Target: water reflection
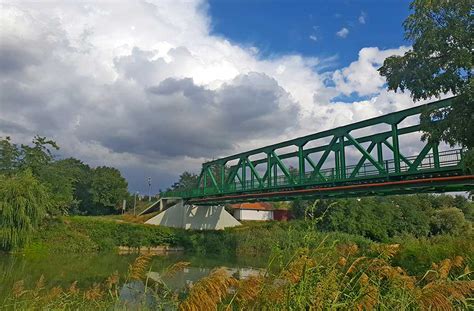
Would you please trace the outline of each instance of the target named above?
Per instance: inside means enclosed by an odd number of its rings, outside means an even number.
[[[187,287],[191,287],[197,281],[209,275],[212,270],[217,267],[208,268],[210,267],[197,267],[189,266],[169,276],[164,275],[163,278],[159,273],[154,271],[150,271],[147,275],[148,278],[156,282],[163,282],[169,289],[174,290],[179,290]],[[263,269],[258,268],[244,267],[221,267],[227,271],[229,275],[237,279],[245,279],[251,276],[256,276],[263,273]]]
[[[174,309],[170,301],[163,300],[161,296],[154,294],[154,291],[146,287],[152,285],[164,286],[170,291],[176,294],[183,293],[194,285],[194,283],[209,275],[214,268],[206,268],[189,266],[175,272],[171,275],[154,271],[150,271],[146,274],[147,278],[146,284],[142,281],[137,280],[126,283],[122,286],[119,295],[119,303],[121,307],[126,307],[127,310],[138,310],[144,307],[150,309],[154,309],[158,306],[162,309]],[[239,268],[219,267],[227,272],[229,276],[239,279],[245,279],[251,276],[256,276],[263,273],[263,269],[237,267]]]
[[[116,272],[121,276],[126,276],[130,264],[132,264],[137,256],[136,254],[124,255],[104,252],[103,253],[67,254],[28,254],[24,255],[0,254],[0,303],[11,291],[13,284],[22,279],[27,289],[33,287],[43,274],[47,289],[57,286],[66,288],[77,280],[79,288],[86,288],[96,283],[100,283]],[[227,267],[228,271],[237,278],[245,278],[251,275],[259,273],[261,267],[265,267],[265,262],[259,262],[255,257],[217,256],[210,255],[204,256],[197,256],[190,254],[172,254],[170,255],[153,257],[151,264],[150,280],[157,280],[161,278],[160,273],[175,263],[185,261],[191,263],[183,270],[178,271],[174,274],[163,276],[163,282],[170,290],[175,291],[188,287],[201,278],[206,276],[216,267]],[[127,297],[124,292],[123,297]]]

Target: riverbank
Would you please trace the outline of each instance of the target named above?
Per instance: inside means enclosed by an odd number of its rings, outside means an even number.
[[[114,251],[118,252],[120,248],[130,250],[141,248],[183,249],[185,252],[200,255],[207,255],[268,258],[273,254],[278,254],[283,257],[288,257],[301,247],[315,248],[323,246],[329,248],[339,245],[357,244],[362,254],[368,253],[377,243],[363,237],[339,232],[320,232],[314,229],[314,223],[301,221],[256,223],[244,223],[243,226],[220,231],[194,231],[140,224],[140,219],[129,217],[120,217],[64,216],[45,221],[24,249],[18,251],[25,253],[76,253]],[[399,244],[400,248],[392,262],[412,273],[421,273],[430,268],[432,263],[462,255],[472,267],[474,248],[474,235],[468,231],[462,236],[442,235],[426,238],[418,238],[408,235],[394,238],[384,244]]]

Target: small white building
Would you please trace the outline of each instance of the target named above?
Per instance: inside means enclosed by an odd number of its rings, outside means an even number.
[[[248,203],[234,204],[230,206],[233,208],[233,214],[236,219],[240,221],[252,220],[255,221],[268,221],[274,219],[274,213],[272,204],[264,202],[259,202],[257,203]]]

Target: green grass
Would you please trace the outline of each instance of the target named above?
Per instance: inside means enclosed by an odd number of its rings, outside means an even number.
[[[24,250],[31,251],[66,252],[73,253],[102,251],[114,249],[119,246],[138,247],[148,247],[162,245],[176,246],[186,244],[183,240],[184,236],[183,230],[147,225],[122,222],[112,218],[85,216],[74,216],[70,217],[62,217],[48,220],[40,227],[38,231]]]

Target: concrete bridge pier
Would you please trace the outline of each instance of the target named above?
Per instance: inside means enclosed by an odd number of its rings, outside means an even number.
[[[231,214],[226,211],[223,205],[209,206],[200,206],[185,204],[182,199],[174,199],[174,205],[162,211],[160,205],[160,213],[144,223],[148,224],[179,228],[199,230],[221,230],[228,227],[233,227],[241,225]]]

